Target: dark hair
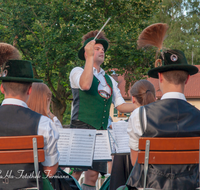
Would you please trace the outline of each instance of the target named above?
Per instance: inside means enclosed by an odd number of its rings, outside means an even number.
[[[19,96],[17,95],[21,96],[26,95],[24,94],[28,91],[29,87],[33,84],[30,82],[12,82],[2,81],[2,83],[4,90],[6,94],[9,94],[13,96]]]
[[[165,79],[170,83],[177,85],[184,84],[187,79],[188,75],[189,75],[188,72],[181,70],[172,70],[174,71],[170,71],[164,72],[162,73]]]
[[[82,44],[84,44],[84,42],[88,39],[92,37],[95,37],[99,31],[97,30],[93,31],[91,31],[86,34],[82,37]],[[104,32],[102,31],[101,31],[97,38],[98,39],[103,39],[107,41],[109,43],[108,37],[107,39],[106,36]]]
[[[130,92],[132,96],[136,98],[137,102],[142,106],[153,102],[155,101],[155,89],[152,83],[148,81],[143,79],[144,80],[140,80],[134,83],[134,84],[131,88]]]

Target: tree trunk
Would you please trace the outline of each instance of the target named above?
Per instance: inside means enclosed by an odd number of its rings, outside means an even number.
[[[59,120],[62,124],[63,119],[63,115],[66,109],[66,103],[64,102],[65,101],[61,102],[57,99],[54,97],[52,97],[52,105],[51,103],[53,113]]]

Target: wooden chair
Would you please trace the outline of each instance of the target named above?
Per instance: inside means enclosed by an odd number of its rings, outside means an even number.
[[[0,137],[0,164],[19,164],[30,163],[34,163],[35,173],[36,174],[38,174],[39,169],[38,162],[43,162],[45,159],[43,147],[44,147],[44,139],[42,135],[32,135],[28,136],[6,136]],[[38,177],[36,177],[37,187],[38,190],[39,190],[39,184]]]
[[[144,190],[146,186],[146,178],[148,170],[148,164],[159,164],[163,165],[168,164],[199,164],[200,153],[199,149],[200,141],[200,137],[193,137],[161,138],[156,138],[140,137],[139,142],[138,163],[143,164],[144,164]]]

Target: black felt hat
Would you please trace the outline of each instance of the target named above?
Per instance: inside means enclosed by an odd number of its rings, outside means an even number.
[[[18,60],[9,60],[5,65],[0,74],[0,80],[4,81],[13,82],[42,82],[42,80],[40,79],[35,79],[33,75],[33,73],[32,66],[30,61]]]
[[[89,42],[95,38],[93,37],[92,37],[88,39],[84,42],[84,44],[79,51],[78,54],[79,59],[84,60],[85,60],[85,56],[84,55],[85,51],[84,48],[88,42]],[[104,48],[105,53],[108,47],[108,42],[104,39],[95,39],[97,45],[98,44],[102,44]]]
[[[179,50],[168,50],[163,52],[162,52],[160,57],[161,58],[156,61],[158,63],[156,67],[148,71],[148,76],[152,77],[153,78],[158,78],[158,73],[167,72],[165,71],[180,70],[186,71],[190,74],[188,75],[193,75],[197,73],[198,72],[198,68],[197,67],[193,65],[189,65],[185,56],[183,52]]]

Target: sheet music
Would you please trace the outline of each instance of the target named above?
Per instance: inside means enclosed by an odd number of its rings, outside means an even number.
[[[95,145],[94,156],[93,160],[100,160],[111,161],[112,159],[111,155],[111,151],[109,142],[108,131],[106,130],[97,130],[96,133],[96,141]]]
[[[89,168],[92,164],[92,160],[94,152],[94,144],[96,136],[96,130],[82,129],[59,128],[59,132],[60,136],[58,142],[58,149],[60,153],[60,156],[59,165],[68,166],[89,166]]]
[[[109,140],[110,142],[111,154],[116,153],[116,147],[114,146],[116,146],[114,142],[114,139],[113,130],[109,128],[107,128],[108,132]]]
[[[116,148],[116,152],[119,153],[130,153],[129,140],[129,136],[127,132],[128,124],[128,122],[123,121],[119,121],[117,122],[112,122],[113,135],[116,143],[117,144]]]

